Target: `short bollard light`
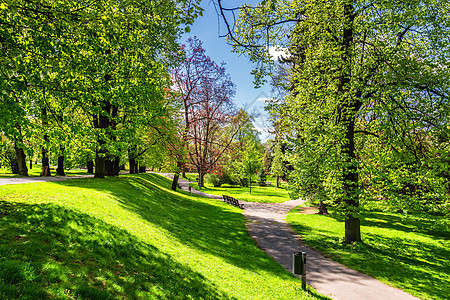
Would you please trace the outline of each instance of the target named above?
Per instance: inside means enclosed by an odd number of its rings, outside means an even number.
[[[297,275],[301,275],[302,279],[302,289],[306,290],[306,252],[294,252],[293,255],[293,273]]]

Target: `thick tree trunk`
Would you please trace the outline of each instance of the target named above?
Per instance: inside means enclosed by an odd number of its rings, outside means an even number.
[[[97,178],[105,178],[106,173],[105,170],[105,159],[104,155],[102,158],[102,154],[104,154],[104,152],[101,152],[99,149],[96,153],[95,164],[95,172],[94,177]]]
[[[136,158],[137,152],[137,147],[135,144],[128,149],[129,169],[130,167],[129,173],[132,174],[138,173],[137,166]]]
[[[319,206],[319,210],[318,214],[321,215],[327,215],[329,214],[327,209],[327,205],[322,201],[320,201]]]
[[[65,149],[64,147],[60,147],[60,151],[61,151],[60,155],[58,157],[58,166],[56,170],[56,175],[61,176],[65,176],[64,167],[64,157],[65,159],[64,153]]]
[[[17,145],[15,145],[15,152],[17,161],[18,169],[18,173],[19,175],[28,176],[28,171],[26,163],[26,157],[24,152],[22,148],[17,147]]]
[[[87,173],[91,174],[94,173],[94,163],[92,159],[91,159],[87,161]]]
[[[201,189],[204,185],[204,174],[202,170],[198,170],[199,175],[198,176],[198,187]]]
[[[115,164],[115,160],[112,160],[111,156],[110,158],[106,159],[105,162],[105,168],[106,176],[115,176],[115,172],[114,168]]]
[[[360,222],[356,215],[359,209],[358,188],[358,169],[356,163],[356,153],[354,141],[355,119],[356,112],[361,108],[361,103],[350,95],[351,69],[351,49],[353,46],[353,24],[355,16],[354,9],[352,2],[348,2],[344,4],[344,24],[341,49],[342,67],[338,87],[338,91],[342,96],[343,101],[338,110],[341,124],[345,126],[345,137],[342,147],[342,153],[344,154],[345,162],[343,170],[345,213],[346,217],[345,222],[345,239],[346,243],[350,244],[354,242],[361,241],[360,226]]]
[[[129,173],[131,174],[135,174],[136,163],[134,158],[130,157],[129,158],[129,169],[130,167]]]
[[[354,217],[351,215],[347,215],[345,221],[345,242],[348,244],[352,244],[353,242],[357,242],[361,241],[360,224],[360,222],[359,218]]]
[[[32,167],[32,159],[30,159],[29,164],[29,168],[31,171]]]

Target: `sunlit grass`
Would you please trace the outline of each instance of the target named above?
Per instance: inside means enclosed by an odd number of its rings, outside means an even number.
[[[219,201],[170,190],[171,181],[154,174],[140,174],[104,179],[78,179],[67,181],[0,186],[0,299],[322,299],[312,293],[304,292],[299,289],[299,280],[288,272],[258,248],[246,231],[244,218],[240,210]]]
[[[276,188],[275,182],[269,181],[271,184],[267,186],[260,186],[256,184],[252,184],[251,191],[249,187],[234,186],[226,184],[224,184],[220,187],[214,187],[213,185],[206,183],[204,188],[200,190],[206,193],[221,196],[225,194],[233,197],[239,200],[251,202],[272,203],[281,203],[290,200],[289,192],[286,188],[286,184],[284,183],[281,184],[280,188]],[[191,184],[192,187],[198,189],[198,184]]]
[[[29,168],[29,165],[27,166],[28,170],[28,175],[32,177],[36,177],[40,176],[41,170],[41,165],[39,164],[34,164],[33,162],[32,169]],[[66,176],[81,175],[88,175],[87,170],[83,169],[79,169],[73,168],[75,169],[68,169],[70,170],[65,169],[65,172]],[[0,178],[19,177],[24,177],[16,174],[12,174],[9,169],[4,167],[0,167]],[[54,176],[56,175],[56,168],[55,166],[51,166],[51,175]]]
[[[418,216],[379,212],[363,212],[361,226],[363,243],[357,243],[350,245],[343,244],[344,230],[344,221],[340,218],[329,216],[322,216],[315,214],[299,214],[297,208],[289,213],[287,220],[293,228],[302,238],[305,243],[327,255],[334,260],[371,276],[383,282],[403,290],[422,299],[448,299],[450,278],[450,232],[440,225],[439,218],[428,216]]]

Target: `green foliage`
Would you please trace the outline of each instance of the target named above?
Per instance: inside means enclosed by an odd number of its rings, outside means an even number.
[[[266,186],[266,183],[267,175],[264,169],[265,168],[261,168],[258,174],[258,180],[259,178],[258,184],[261,186]]]
[[[261,168],[261,156],[262,158],[261,152],[256,143],[249,142],[246,146],[243,156],[242,161],[239,162],[239,172],[241,178],[247,179],[250,187],[250,193],[251,191],[251,182],[256,175],[257,171]]]
[[[155,174],[139,174],[101,180],[91,179],[75,179],[61,182],[0,186],[0,252],[1,276],[13,284],[0,281],[0,298],[18,299],[21,294],[23,299],[117,299],[127,297],[144,299],[321,299],[313,294],[300,291],[298,280],[257,247],[249,236],[245,227],[245,221],[241,211],[222,202],[185,193],[170,191],[171,181]],[[14,274],[6,273],[3,269],[19,271]]]
[[[310,0],[306,1],[263,1],[255,7],[242,5],[237,25],[235,49],[250,55],[251,60],[259,63],[255,73],[257,80],[274,70],[283,70],[275,84],[283,90],[285,97],[272,101],[270,109],[276,121],[277,128],[287,137],[287,147],[292,150],[285,156],[294,169],[289,175],[295,194],[304,197],[311,197],[339,207],[347,216],[358,217],[360,201],[370,198],[385,199],[403,207],[414,207],[425,210],[448,210],[449,197],[447,177],[449,165],[446,159],[448,151],[449,92],[450,42],[446,37],[450,22],[448,1],[431,0],[406,2],[390,1],[323,1]],[[267,45],[276,45],[288,52],[282,60],[286,63],[279,68],[271,68],[275,64],[268,53]],[[357,235],[349,237],[349,242],[359,240]]]
[[[285,167],[283,157],[282,147],[281,143],[277,142],[275,146],[273,158],[270,170],[272,176],[276,176],[280,177],[284,175],[285,173]]]
[[[32,151],[41,152],[41,147],[49,151],[52,156],[59,156],[64,148],[70,158],[67,162],[76,162],[96,151],[103,157],[118,155],[142,141],[138,135],[143,128],[160,133],[172,127],[170,122],[174,107],[168,99],[167,91],[170,85],[168,70],[179,60],[173,55],[179,48],[176,40],[202,11],[198,1],[145,0],[141,1],[126,0],[118,2],[109,0],[92,1],[46,1],[45,5],[39,2],[21,0],[2,2],[0,17],[3,21],[0,30],[2,34],[1,72],[0,87],[2,91],[0,111],[0,131],[19,148],[25,149],[29,156]]]
[[[206,177],[205,178],[206,182],[214,186],[215,187],[220,187],[222,185],[222,181],[220,177],[215,174],[208,174],[204,176]]]
[[[443,221],[447,221],[446,217],[435,217],[424,214],[404,214],[370,211],[362,211],[361,228],[363,235],[363,241],[348,245],[343,242],[344,230],[343,219],[337,215],[323,216],[315,214],[302,214],[298,208],[288,214],[287,221],[297,233],[302,237],[302,241],[334,260],[377,279],[387,284],[403,290],[422,299],[445,299],[448,293],[446,284],[450,279],[450,267],[448,261],[450,242],[450,227],[441,226]]]

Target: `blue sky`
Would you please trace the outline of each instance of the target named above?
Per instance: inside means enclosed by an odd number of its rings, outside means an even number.
[[[204,9],[203,16],[196,19],[191,29],[190,33],[185,35],[180,41],[184,44],[189,37],[196,36],[203,42],[203,47],[209,57],[217,63],[225,62],[227,71],[231,76],[232,81],[236,84],[236,91],[235,102],[239,108],[245,108],[250,113],[255,113],[255,119],[254,126],[260,131],[268,126],[267,118],[267,114],[264,110],[264,103],[262,100],[271,96],[270,86],[266,85],[258,89],[254,89],[253,77],[250,73],[253,68],[253,65],[246,56],[232,52],[232,47],[226,43],[225,38],[219,36],[225,34],[225,28],[218,18],[212,2],[207,0],[202,2],[202,6]],[[269,137],[264,133],[259,136],[264,141]]]

